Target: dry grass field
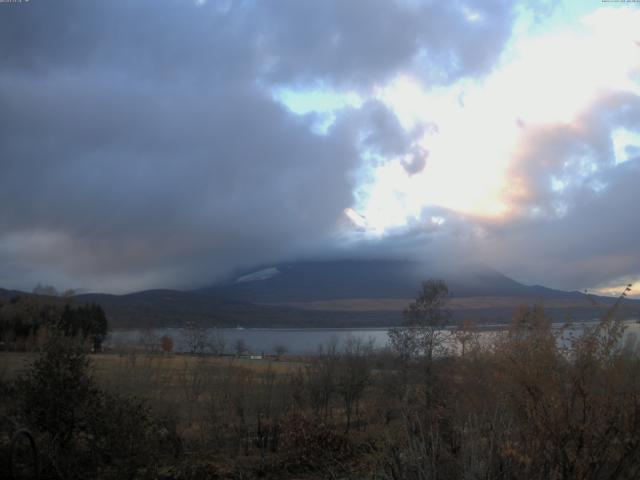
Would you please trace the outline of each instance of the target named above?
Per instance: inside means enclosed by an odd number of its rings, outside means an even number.
[[[97,380],[105,380],[118,376],[125,371],[132,372],[143,366],[151,369],[152,375],[169,374],[170,378],[174,376],[178,370],[202,361],[208,368],[233,367],[248,369],[257,372],[271,370],[281,373],[287,372],[304,364],[304,358],[284,356],[282,360],[273,359],[253,360],[246,358],[207,356],[201,357],[196,355],[180,354],[159,355],[139,353],[132,351],[124,353],[113,353],[95,354],[90,356]],[[0,378],[7,379],[14,378],[27,369],[30,364],[38,355],[34,352],[8,352],[0,351]]]
[[[203,356],[180,354],[146,354],[132,350],[121,353],[90,354],[91,370],[96,383],[105,390],[146,400],[154,408],[162,411],[170,409],[184,428],[203,422],[210,406],[213,393],[217,394],[224,390],[234,391],[260,389],[262,385],[279,382],[305,365],[300,359],[282,361],[274,359],[253,360],[246,358]],[[37,354],[28,352],[0,352],[0,380],[12,380],[28,369]]]
[[[15,378],[27,369],[32,360],[36,358],[36,354],[31,352],[6,352],[2,351],[0,354],[0,380],[9,380]]]
[[[324,300],[304,302],[272,303],[268,305],[293,307],[309,311],[350,312],[368,312],[372,311],[399,312],[405,310],[413,300],[409,298],[351,298],[345,299]],[[448,304],[448,308],[459,310],[470,310],[492,308],[516,308],[521,305],[525,305],[531,302],[531,298],[515,297],[497,297],[483,296],[481,297],[468,297],[452,298]],[[548,308],[561,308],[565,309],[576,308],[583,308],[587,305],[584,299],[550,298],[545,300],[544,304]]]
[[[395,330],[395,352],[374,352],[367,343],[354,337],[342,350],[328,348],[314,357],[253,360],[246,358],[151,353],[133,349],[87,356],[91,367],[69,377],[74,365],[86,365],[63,348],[43,350],[53,352],[32,377],[11,384],[37,357],[28,353],[0,353],[0,385],[5,384],[4,409],[40,429],[39,444],[45,453],[54,444],[48,471],[57,468],[61,458],[74,468],[79,480],[92,464],[95,452],[106,452],[95,470],[105,479],[122,478],[160,478],[164,480],[227,479],[348,479],[411,480],[469,478],[631,479],[640,475],[640,353],[635,336],[622,343],[625,324],[608,317],[561,343],[541,307],[524,308],[503,333],[482,342],[482,333],[471,325],[453,333],[464,349],[443,356],[436,353],[450,343],[441,330],[425,327]],[[56,444],[65,425],[43,423],[31,413],[45,412],[55,422],[71,405],[84,421],[75,426],[63,451]],[[418,340],[420,351],[405,350]]]

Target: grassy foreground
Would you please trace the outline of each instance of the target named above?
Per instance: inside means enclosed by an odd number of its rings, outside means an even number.
[[[463,348],[453,355],[435,329],[397,331],[403,346],[419,339],[423,353],[427,347],[438,355],[415,355],[401,345],[394,353],[375,353],[368,344],[353,338],[340,348],[327,344],[323,352],[302,362],[259,361],[191,355],[166,355],[132,352],[88,356],[64,346],[44,347],[42,353],[0,353],[0,415],[32,429],[41,454],[44,478],[151,479],[342,479],[417,480],[458,478],[635,479],[640,473],[640,354],[633,337],[622,343],[623,324],[609,318],[562,343],[558,338],[542,308],[522,309],[511,326],[489,343],[479,341],[479,332],[470,326],[455,333]],[[0,433],[0,452],[6,452],[9,427]]]

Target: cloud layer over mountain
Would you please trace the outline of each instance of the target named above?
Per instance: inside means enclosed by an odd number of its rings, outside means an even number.
[[[493,220],[426,205],[417,220],[379,236],[360,235],[344,225],[344,209],[357,207],[359,188],[368,181],[367,168],[401,156],[407,176],[429,172],[429,153],[417,141],[432,124],[405,129],[393,108],[374,93],[399,75],[419,77],[426,88],[442,88],[460,81],[481,79],[495,68],[513,34],[518,14],[524,8],[534,16],[550,13],[546,4],[503,1],[433,2],[428,1],[218,2],[163,0],[126,2],[34,1],[0,6],[0,286],[27,288],[39,282],[109,291],[127,291],[158,286],[183,287],[202,285],[235,268],[289,258],[363,249],[382,255],[463,256],[494,264],[519,278],[567,287],[591,285],[640,272],[640,258],[634,240],[639,232],[632,206],[639,200],[640,160],[630,144],[627,162],[616,164],[610,133],[620,127],[640,132],[639,95],[609,91],[588,104],[582,115],[570,125],[523,126],[522,142],[510,168],[509,215]],[[360,96],[361,103],[337,109],[325,132],[318,133],[319,112],[300,114],[291,111],[275,94],[282,89],[351,91]],[[586,153],[600,169],[597,177],[581,171],[580,158]],[[550,175],[562,183],[562,189],[549,187]],[[447,221],[436,226],[433,216]]]

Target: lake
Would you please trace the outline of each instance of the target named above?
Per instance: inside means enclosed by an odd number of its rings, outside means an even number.
[[[247,329],[220,328],[203,330],[208,345],[224,345],[224,353],[235,353],[238,340],[243,341],[249,353],[258,354],[274,354],[277,346],[283,346],[289,354],[310,354],[317,353],[319,347],[337,341],[339,347],[345,343],[349,337],[353,337],[372,342],[376,349],[384,348],[388,343],[387,328],[301,329]],[[182,328],[163,328],[151,330],[116,330],[110,333],[106,342],[106,347],[117,348],[128,346],[149,346],[158,347],[162,336],[166,335],[171,337],[174,343],[174,352],[189,352],[192,339],[190,330]],[[640,324],[634,321],[626,321],[626,337],[638,338],[640,331]],[[482,328],[481,337],[488,341],[502,326],[494,325]],[[580,332],[587,323],[578,323],[573,326],[573,332]],[[560,324],[553,326],[559,328]]]
[[[337,341],[338,345],[342,344],[350,337],[356,337],[365,340],[371,339],[375,348],[383,348],[388,342],[387,328],[347,329],[266,329],[255,328],[247,329],[221,328],[206,330],[208,344],[218,344],[222,340],[225,346],[224,353],[235,353],[235,346],[239,339],[245,343],[248,352],[255,354],[274,354],[277,346],[283,346],[289,354],[307,354],[316,353],[320,345],[326,345],[330,342]],[[123,346],[142,346],[150,343],[159,343],[159,338],[165,335],[170,336],[174,343],[174,351],[185,352],[190,350],[189,346],[191,342],[189,330],[181,328],[156,329],[151,332],[138,330],[117,330],[110,333],[106,343],[108,347],[117,348]],[[157,342],[152,339],[157,338]],[[149,338],[150,334],[154,337]]]

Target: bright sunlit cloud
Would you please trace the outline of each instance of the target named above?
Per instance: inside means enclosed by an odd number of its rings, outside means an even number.
[[[630,275],[614,279],[588,290],[592,294],[615,297],[619,297],[622,293],[626,291],[626,288],[630,285],[632,286],[630,291],[627,291],[626,296],[633,298],[640,298],[640,288],[637,287],[640,285],[640,275]]]
[[[384,232],[385,228],[399,226],[418,216],[422,207],[436,206],[474,216],[499,217],[510,213],[510,206],[506,192],[509,188],[508,168],[517,154],[523,130],[529,127],[569,125],[604,92],[619,91],[640,94],[640,81],[634,76],[640,62],[639,34],[640,10],[601,9],[584,17],[576,24],[568,24],[534,36],[520,35],[505,53],[501,65],[488,77],[475,81],[464,79],[449,87],[432,89],[410,75],[402,75],[377,90],[376,96],[394,111],[405,129],[426,124],[426,133],[417,143],[428,152],[427,167],[417,175],[409,176],[398,167],[401,159],[389,159],[388,163],[377,168],[374,181],[365,186],[366,194],[361,195],[357,210],[367,217],[374,233]],[[621,129],[613,137],[617,162],[629,159],[639,144],[637,134]],[[566,179],[555,179],[553,189],[559,193],[567,183]],[[589,176],[595,171],[577,167],[576,175]],[[566,205],[556,208],[559,217],[566,213]]]
[[[640,10],[603,8],[576,19],[554,22],[553,30],[530,33],[525,29],[516,34],[498,67],[488,76],[474,80],[464,78],[451,86],[432,88],[409,74],[401,74],[387,84],[378,86],[371,95],[390,108],[407,131],[420,127],[425,131],[415,144],[427,152],[426,168],[414,175],[403,169],[404,158],[385,158],[364,169],[363,179],[357,189],[354,209],[366,219],[367,230],[374,235],[383,234],[387,229],[400,227],[419,217],[424,207],[438,207],[478,217],[502,217],[511,211],[506,191],[515,189],[508,177],[508,169],[516,155],[524,128],[551,125],[570,125],[580,113],[607,91],[624,91],[640,95],[640,80],[637,74],[640,63]],[[276,99],[298,114],[318,113],[321,119],[313,129],[323,135],[333,123],[337,112],[347,106],[360,107],[365,99],[354,92],[341,93],[329,90],[300,91],[285,89],[275,93]],[[640,143],[638,133],[618,129],[612,139],[618,164],[631,157]],[[551,178],[553,191],[561,192],[568,183],[567,179]],[[465,13],[469,21],[483,21],[479,13],[469,10]],[[370,152],[362,152],[365,160]]]
[[[615,157],[615,162],[618,164],[625,162],[633,158],[640,157],[640,132],[635,132],[625,128],[617,128],[612,134],[612,139]]]

